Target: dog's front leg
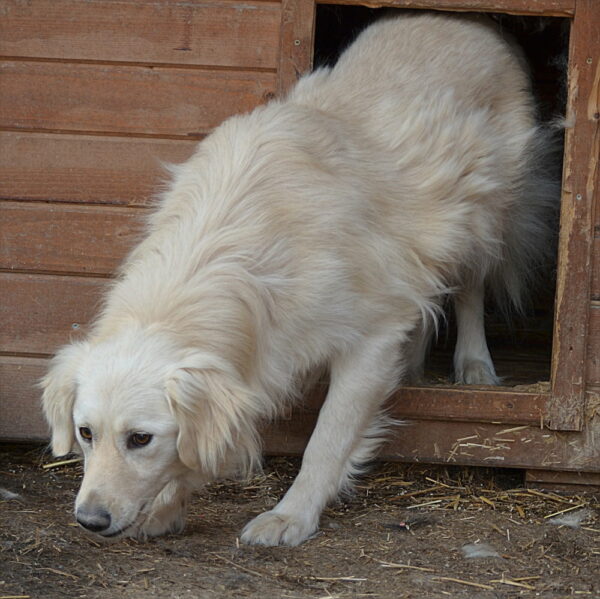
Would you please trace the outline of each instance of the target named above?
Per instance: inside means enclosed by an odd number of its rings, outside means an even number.
[[[241,539],[244,543],[270,546],[281,545],[297,546],[316,531],[321,513],[328,502],[336,496],[360,463],[371,458],[383,431],[380,409],[382,404],[397,383],[401,368],[399,349],[406,336],[402,330],[396,330],[368,338],[358,346],[332,360],[330,389],[319,415],[317,424],[305,451],[301,470],[292,486],[275,508],[256,517],[244,529]]]

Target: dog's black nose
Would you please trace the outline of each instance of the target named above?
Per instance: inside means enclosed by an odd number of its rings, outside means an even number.
[[[81,508],[76,511],[76,518],[78,523],[85,528],[93,532],[101,532],[109,528],[111,523],[111,517],[109,513],[104,510],[100,509],[89,511]]]

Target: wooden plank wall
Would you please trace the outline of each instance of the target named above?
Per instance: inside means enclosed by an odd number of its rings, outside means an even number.
[[[183,162],[192,152],[196,142],[230,114],[248,111],[276,92],[282,4],[269,0],[252,0],[242,3],[232,0],[91,0],[84,2],[73,0],[4,0],[0,16],[0,306],[0,438],[43,438],[47,432],[39,411],[39,392],[34,385],[47,367],[47,359],[60,345],[83,334],[113,271],[136,238],[149,201],[166,178],[162,162]]]

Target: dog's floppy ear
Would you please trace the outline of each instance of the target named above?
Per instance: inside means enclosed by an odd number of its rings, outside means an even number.
[[[52,451],[57,456],[69,453],[72,449],[75,442],[73,419],[72,413],[76,390],[75,375],[81,359],[87,348],[87,344],[81,343],[75,343],[60,350],[55,356],[51,362],[49,370],[45,377],[40,381],[40,386],[43,390],[42,403],[44,414],[51,429],[52,437]]]
[[[169,404],[179,426],[177,445],[179,456],[184,465],[193,470],[200,470],[215,477],[223,473],[223,468],[233,467],[247,474],[258,462],[260,454],[260,444],[255,425],[261,415],[260,403],[237,377],[220,368],[212,366],[190,364],[188,359],[188,364],[177,369],[167,383],[166,390]],[[204,360],[196,360],[199,364]]]

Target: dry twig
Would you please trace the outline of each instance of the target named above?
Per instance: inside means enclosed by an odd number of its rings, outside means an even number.
[[[487,590],[493,590],[495,587],[486,584],[478,583],[473,582],[451,577],[435,577],[434,580],[452,582],[459,584],[481,588]]]

